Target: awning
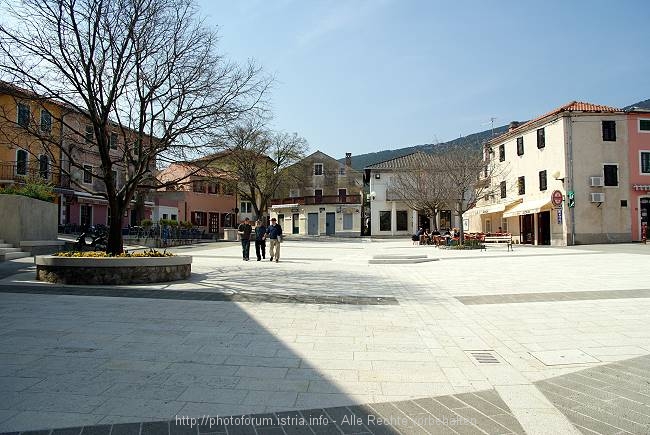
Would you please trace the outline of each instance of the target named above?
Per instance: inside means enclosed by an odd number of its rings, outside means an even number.
[[[297,208],[301,206],[302,205],[295,203],[297,204],[281,204],[273,205],[272,204],[271,209],[276,209],[293,208]]]
[[[476,207],[468,211],[463,214],[465,216],[473,216],[486,214],[503,212],[507,208],[513,205],[521,202],[521,199],[516,199],[518,200],[508,202],[504,202],[496,204],[487,205],[482,207]]]
[[[551,204],[549,199],[538,199],[540,200],[526,201],[521,203],[504,213],[503,216],[504,218],[517,216],[538,213],[544,209],[549,208]]]

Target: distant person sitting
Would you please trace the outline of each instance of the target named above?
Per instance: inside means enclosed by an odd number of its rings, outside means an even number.
[[[413,234],[412,238],[413,244],[415,244],[419,243],[420,239],[420,235],[421,236],[423,232],[422,228],[420,228]]]
[[[499,235],[503,233],[502,228],[503,227],[498,227],[497,234],[499,234]]]
[[[440,232],[436,229],[438,228],[434,228],[432,232],[431,231],[431,235],[435,236],[439,236],[440,234]]]

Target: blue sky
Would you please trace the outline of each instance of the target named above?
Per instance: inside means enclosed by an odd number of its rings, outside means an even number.
[[[295,132],[309,140],[311,152],[317,149],[339,159],[347,152],[358,154],[448,140],[490,128],[490,117],[496,117],[495,126],[532,118],[573,100],[621,107],[650,97],[650,2],[643,0],[484,1],[314,0],[199,0],[200,10],[210,25],[217,24],[220,37],[219,50],[237,62],[252,58],[277,79],[271,97],[274,129]]]

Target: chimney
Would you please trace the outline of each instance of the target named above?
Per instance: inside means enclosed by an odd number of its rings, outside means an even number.
[[[349,152],[345,154],[345,166],[349,168],[351,167],[352,163],[352,153],[349,153]]]
[[[522,124],[518,121],[512,121],[511,123],[510,121],[508,128],[508,132],[509,132],[515,129],[521,125]]]

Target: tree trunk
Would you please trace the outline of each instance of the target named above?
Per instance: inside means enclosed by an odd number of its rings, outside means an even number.
[[[462,206],[462,202],[459,201],[457,205],[457,213],[459,220],[459,234],[460,232],[459,244],[464,244],[464,231]]]
[[[109,201],[109,204],[111,215],[108,232],[107,254],[118,255],[124,252],[123,246],[122,229],[122,218],[126,209],[125,203],[116,198],[112,201]]]

